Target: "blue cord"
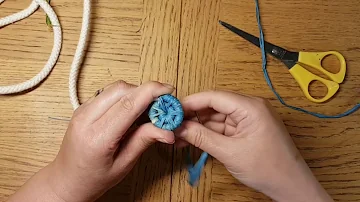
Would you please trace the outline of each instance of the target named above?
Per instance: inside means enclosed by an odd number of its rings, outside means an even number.
[[[259,5],[258,0],[255,0],[256,8],[256,14],[258,26],[260,34],[259,40],[260,44],[261,51],[262,57],[262,67],[265,79],[268,85],[279,101],[285,106],[294,110],[300,111],[313,116],[320,118],[341,118],[349,115],[357,111],[360,107],[360,103],[356,105],[351,109],[341,114],[332,116],[330,115],[326,115],[309,111],[305,110],[305,109],[293,106],[286,103],[285,102],[282,98],[276,91],[273,86],[268,74],[267,67],[267,62],[266,53],[264,45],[264,36],[263,29],[261,23]]]
[[[188,172],[189,176],[188,181],[191,186],[196,186],[198,183],[199,182],[202,171],[206,163],[208,157],[208,153],[207,152],[203,152],[195,165],[193,165],[191,161],[190,150],[188,153]]]

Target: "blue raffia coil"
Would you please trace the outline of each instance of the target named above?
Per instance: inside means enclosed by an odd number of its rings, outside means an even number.
[[[179,100],[173,96],[169,94],[168,94],[160,96],[155,102],[154,102],[149,111],[149,117],[152,123],[157,127],[166,130],[172,131],[179,127],[181,124],[184,118],[184,113],[183,109]]]

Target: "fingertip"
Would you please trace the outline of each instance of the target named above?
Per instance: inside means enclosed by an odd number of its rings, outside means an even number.
[[[191,121],[184,121],[181,127],[175,131],[176,137],[185,141],[192,145],[205,151],[210,153],[210,154],[214,156],[218,156],[223,152],[220,150],[226,150],[231,140],[226,137],[222,134],[207,128],[201,124],[197,122]],[[221,148],[223,149],[218,149]]]
[[[198,127],[202,125],[197,122],[193,121],[183,121],[182,125],[177,129],[174,132],[176,137],[184,139],[188,134],[189,132],[189,130],[193,130]]]
[[[163,131],[165,131],[164,135],[163,133],[162,136],[162,137],[157,139],[157,141],[167,144],[174,144],[175,142],[175,136],[173,132],[169,131],[166,132],[164,129]]]
[[[174,129],[174,133],[177,138],[181,138],[186,135],[187,131],[186,124],[188,121],[183,121],[181,126],[175,130]]]
[[[152,96],[154,100],[155,99],[160,96],[166,94],[171,94],[174,90],[175,88],[171,85],[166,83],[162,83],[155,81],[149,81],[143,84],[144,85],[139,86],[139,88],[144,90],[144,92],[152,92]]]
[[[175,88],[173,85],[165,83],[162,83],[162,85],[169,89],[173,91]]]
[[[155,141],[157,141],[168,144],[174,144],[175,142],[175,137],[174,132],[161,129],[156,127],[151,123],[147,123],[140,126],[140,127],[137,131],[137,132],[142,133]]]
[[[186,114],[192,113],[193,111],[197,111],[211,107],[208,105],[209,99],[210,96],[209,96],[207,91],[203,92],[201,92],[189,95],[182,99],[181,102],[182,105],[185,113]]]

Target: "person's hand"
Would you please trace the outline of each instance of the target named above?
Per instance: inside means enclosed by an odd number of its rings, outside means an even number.
[[[283,123],[270,104],[266,100],[259,98],[240,95],[228,92],[215,91],[199,93],[186,97],[182,102],[184,110],[190,120],[183,123],[181,127],[175,133],[177,137],[207,152],[224,164],[230,173],[237,179],[243,183],[262,192],[277,201],[307,201],[332,201],[332,200],[315,178],[295,146]],[[201,123],[198,122],[194,112],[197,112]],[[177,144],[184,145],[182,141],[177,141]]]
[[[48,198],[55,198],[59,201],[69,201],[74,202],[93,201],[124,178],[133,167],[139,157],[149,146],[157,141],[169,144],[174,143],[175,139],[173,132],[160,129],[149,123],[144,124],[128,135],[128,130],[138,118],[148,107],[155,99],[161,95],[171,93],[175,89],[167,84],[163,84],[156,82],[149,82],[138,87],[122,81],[119,81],[107,87],[97,96],[92,98],[82,105],[75,111],[70,123],[59,152],[53,163],[46,167],[32,178],[12,199],[15,201],[22,201],[21,199],[28,201],[53,201]],[[33,197],[29,197],[30,194],[36,195],[36,189],[42,190],[50,188],[51,194],[47,193],[39,194]],[[43,197],[49,195],[47,199]],[[26,196],[26,198],[21,198],[21,196]]]

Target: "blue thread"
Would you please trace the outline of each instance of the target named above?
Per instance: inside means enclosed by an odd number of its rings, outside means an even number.
[[[300,111],[313,116],[320,118],[341,118],[349,115],[355,112],[359,109],[360,109],[360,103],[356,105],[351,109],[341,114],[332,116],[330,115],[326,115],[309,111],[305,110],[305,109],[293,106],[286,103],[285,102],[282,98],[276,91],[273,86],[268,74],[267,67],[267,62],[266,53],[264,45],[264,36],[263,29],[261,23],[259,5],[258,0],[255,0],[256,8],[256,14],[258,26],[260,34],[259,40],[260,44],[261,51],[262,57],[262,67],[265,79],[268,85],[279,101],[285,106],[294,110]]]
[[[188,181],[191,186],[196,186],[198,183],[199,182],[202,171],[206,163],[208,157],[208,153],[207,152],[203,152],[195,165],[192,165],[191,159],[190,152],[188,152],[188,172],[189,176]]]
[[[156,127],[167,130],[172,131],[179,127],[180,126],[182,122],[184,117],[184,113],[181,104],[179,100],[173,96],[169,94],[165,95],[163,95],[158,98],[157,99],[153,104],[150,109],[148,115],[151,121]]]

